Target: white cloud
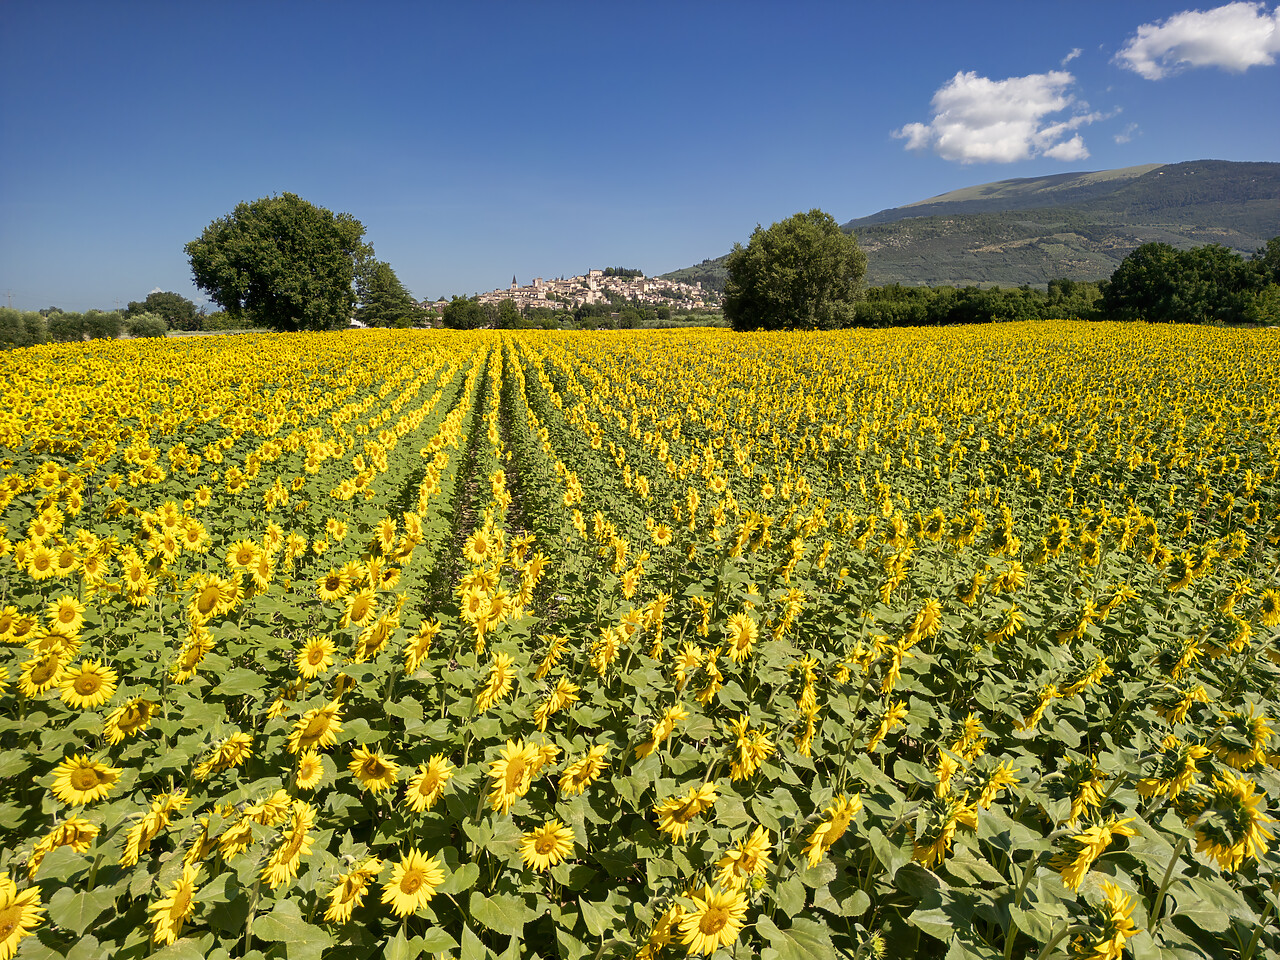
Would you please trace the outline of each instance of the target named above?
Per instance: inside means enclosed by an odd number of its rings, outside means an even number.
[[[995,81],[972,72],[960,72],[935,92],[931,102],[933,113],[930,123],[912,122],[892,132],[894,137],[906,140],[906,148],[914,150],[933,149],[940,157],[962,163],[987,162],[1011,162],[1042,156],[1071,162],[1090,156],[1082,138],[1075,130],[1104,117],[1092,111],[1069,92],[1076,79],[1068,72],[1054,71]],[[1071,109],[1077,111],[1065,119],[1047,123],[1047,118]]]
[[[1191,10],[1178,13],[1161,22],[1142,24],[1115,57],[1116,62],[1148,79],[1161,79],[1183,66],[1199,67],[1214,66],[1233,72],[1242,72],[1253,66],[1273,64],[1280,49],[1280,6],[1269,13],[1265,3],[1235,2],[1207,11]]]
[[[1082,48],[1077,48],[1072,49],[1060,62],[1060,66],[1066,66],[1066,64],[1082,55]]]
[[[1118,144],[1122,144],[1130,142],[1134,136],[1140,134],[1139,124],[1131,122],[1119,133],[1114,135],[1114,141]]]
[[[156,293],[165,292],[159,287],[157,287],[153,289],[148,293]]]

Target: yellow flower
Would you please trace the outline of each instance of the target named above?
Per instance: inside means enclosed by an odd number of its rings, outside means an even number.
[[[38,888],[33,886],[19,893],[15,884],[7,872],[0,874],[0,960],[9,960],[17,950],[21,940],[32,933],[42,920],[40,914],[44,912]]]
[[[810,866],[816,866],[835,843],[842,838],[854,816],[862,809],[862,801],[860,796],[856,795],[851,798],[836,796],[824,811],[824,818],[810,834],[804,850]]]
[[[750,835],[739,840],[717,863],[716,882],[722,887],[729,890],[742,890],[755,876],[763,877],[772,863],[770,855],[771,840],[768,831],[758,824]]]
[[[72,758],[63,760],[55,770],[55,778],[52,788],[55,797],[62,802],[73,805],[87,805],[105,797],[117,783],[122,772],[121,768],[112,768],[78,754]]]
[[[393,866],[392,877],[384,884],[381,902],[391,907],[396,916],[403,918],[415,913],[425,905],[444,881],[442,865],[435,856],[428,858],[415,849],[411,849],[399,862]]]
[[[342,706],[339,701],[334,701],[321,708],[310,709],[298,720],[288,739],[288,749],[290,753],[296,754],[306,749],[323,749],[333,745],[341,728],[340,718]]]
[[[312,637],[307,640],[302,650],[296,658],[295,663],[299,675],[307,679],[314,679],[329,668],[334,661],[335,645],[331,638],[324,637]]]
[[[214,774],[235,766],[239,766],[252,756],[252,736],[241,731],[231,735],[219,744],[207,758],[195,767],[194,776],[200,780],[205,780]]]
[[[60,847],[66,846],[78,853],[86,852],[99,832],[99,827],[81,818],[72,816],[51,829],[49,833],[36,844],[28,860],[27,869],[28,879],[33,879],[43,858],[51,851]],[[0,920],[0,938],[3,932],[3,920]]]
[[[583,793],[587,787],[598,778],[605,768],[604,759],[609,749],[604,745],[594,745],[582,756],[566,767],[559,780],[560,793],[567,796],[574,796]]]
[[[505,653],[494,653],[486,683],[476,694],[476,713],[483,713],[510,693],[514,684],[515,672],[512,668],[512,658]]]
[[[302,752],[299,758],[296,779],[296,784],[299,789],[309,790],[318,785],[323,777],[324,771],[323,764],[319,753],[313,749],[309,749]]]
[[[1113,817],[1105,823],[1091,827],[1080,834],[1071,837],[1064,843],[1064,847],[1050,862],[1050,867],[1059,871],[1066,886],[1073,891],[1077,890],[1094,861],[1105,851],[1115,837],[1137,837],[1137,831],[1127,826],[1134,818],[1119,820]]]
[[[531,785],[533,777],[542,764],[538,749],[531,744],[527,746],[523,740],[508,741],[490,768],[491,788],[488,798],[490,807],[507,815],[515,801],[526,793]]]
[[[1110,881],[1105,881],[1101,884],[1105,899],[1098,914],[1102,930],[1098,934],[1081,935],[1073,942],[1074,954],[1077,960],[1120,960],[1124,951],[1125,942],[1141,931],[1130,919],[1134,907],[1133,898],[1123,895],[1119,887]]]
[[[200,865],[185,864],[181,875],[169,889],[164,897],[150,906],[148,910],[152,913],[151,922],[153,926],[152,941],[157,944],[172,944],[178,939],[183,924],[194,912],[196,884],[200,870]]]
[[[520,846],[521,856],[526,866],[531,867],[536,870],[546,870],[562,861],[573,852],[574,842],[572,831],[556,819],[552,819],[533,830],[523,834]]]
[[[867,753],[872,753],[877,745],[883,740],[885,736],[897,726],[903,725],[908,712],[907,706],[901,701],[895,701],[888,704],[876,730],[868,742],[866,747]]]
[[[914,858],[929,868],[941,863],[950,849],[957,827],[963,826],[970,830],[977,829],[977,814],[975,805],[969,804],[967,794],[958,798],[953,795],[928,801],[925,825],[920,835],[916,837],[914,844]]]
[[[1266,795],[1255,795],[1256,783],[1227,771],[1220,777],[1214,776],[1212,791],[1205,808],[1190,820],[1196,826],[1197,851],[1207,853],[1216,860],[1221,870],[1233,871],[1238,869],[1247,856],[1259,860],[1269,849],[1267,841],[1275,836],[1264,824],[1277,822],[1259,809]]]
[[[291,822],[282,832],[279,842],[272,851],[261,873],[261,877],[273,891],[296,876],[303,857],[309,853],[314,840],[311,832],[316,822],[316,811],[311,805],[295,800]]]
[[[329,904],[323,918],[329,922],[344,923],[350,919],[353,909],[361,905],[364,895],[373,879],[382,871],[383,863],[378,858],[373,857],[365,860],[356,867],[340,876],[336,885],[329,895]]]
[[[407,806],[415,813],[421,813],[433,806],[442,795],[446,785],[453,775],[454,769],[443,754],[436,754],[427,763],[419,765],[416,775],[409,781],[404,799]]]
[[[671,842],[680,843],[685,839],[691,819],[711,808],[717,798],[717,791],[713,784],[705,783],[691,788],[685,797],[674,796],[661,801],[652,808],[658,820],[658,829],[670,836]]]
[[[743,927],[747,905],[745,897],[741,891],[720,891],[705,886],[699,895],[691,896],[695,908],[686,913],[679,922],[680,938],[690,954],[699,953],[710,955],[722,946],[728,946],[736,941]]]
[[[125,739],[135,735],[150,724],[154,716],[158,704],[140,697],[136,697],[111,712],[104,722],[104,734],[110,744],[117,745]]]
[[[754,620],[746,613],[738,613],[730,616],[728,621],[727,632],[729,643],[729,655],[736,662],[741,662],[750,656],[754,642],[758,637],[758,627]]]
[[[348,765],[349,771],[360,781],[362,785],[374,793],[379,793],[392,787],[397,782],[398,765],[393,758],[382,755],[380,750],[370,751],[362,746],[352,752],[352,759]]]

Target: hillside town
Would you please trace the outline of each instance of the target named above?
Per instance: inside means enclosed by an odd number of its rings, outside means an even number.
[[[556,310],[571,310],[582,305],[615,303],[620,301],[669,307],[673,310],[703,309],[709,306],[708,298],[714,298],[715,294],[704,290],[701,283],[689,284],[652,278],[613,274],[597,268],[584,275],[548,280],[537,278],[529,285],[520,285],[514,275],[510,286],[479,294],[477,298],[481,304],[497,304],[510,299],[521,312],[538,307]],[[441,313],[447,301],[423,302],[424,307]]]

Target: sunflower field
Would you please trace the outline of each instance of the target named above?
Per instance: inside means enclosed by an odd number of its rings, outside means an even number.
[[[35,346],[0,358],[0,958],[99,958],[677,958],[712,955],[779,960],[892,957],[1262,958],[1280,953],[1280,774],[1280,340],[1273,331],[1054,322],[802,335],[663,330],[630,334],[365,331]]]

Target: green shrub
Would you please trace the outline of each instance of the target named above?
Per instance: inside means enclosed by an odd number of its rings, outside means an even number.
[[[135,338],[158,337],[166,337],[168,328],[163,318],[156,314],[144,312],[136,315],[129,320],[129,334]]]
[[[60,312],[49,315],[46,321],[49,337],[52,341],[64,343],[83,341],[85,334],[84,315],[74,312]]]
[[[122,332],[124,323],[120,313],[116,311],[108,312],[97,310],[90,310],[83,315],[83,325],[84,333],[91,339],[111,339],[118,338]]]
[[[48,338],[44,317],[36,312],[24,312],[3,306],[0,310],[0,349],[7,349],[30,346],[46,342]]]

